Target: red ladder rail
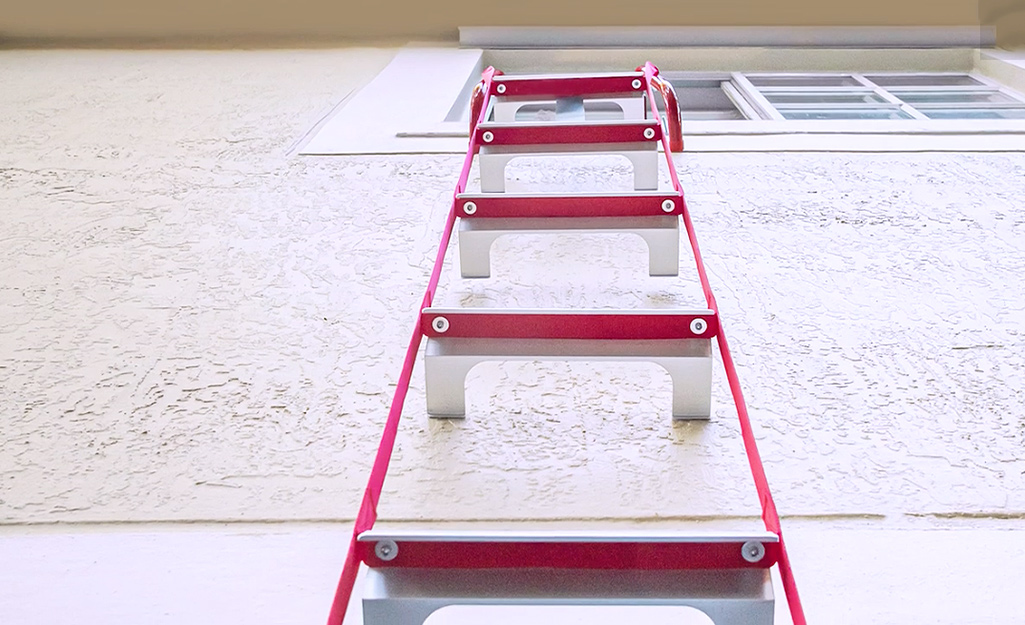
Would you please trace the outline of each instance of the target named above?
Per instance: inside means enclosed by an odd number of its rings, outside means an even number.
[[[724,329],[720,325],[717,338],[731,392],[738,414],[745,449],[762,509],[762,516],[766,529],[776,534],[779,538],[780,554],[779,569],[791,615],[794,625],[806,625],[806,620],[787,551],[778,514],[758,450],[746,403]],[[685,205],[683,216],[684,223],[692,249],[698,274],[708,307],[718,315],[719,309],[709,281],[689,211]],[[663,138],[670,175],[674,189],[682,195],[683,191],[677,175],[668,139]],[[649,97],[654,100],[652,78],[658,75],[658,69],[649,62],[642,67],[649,84]],[[660,117],[656,107],[651,106],[655,120]]]
[[[377,507],[396,438],[403,405],[409,386],[413,367],[425,330],[430,331],[430,322],[425,319],[424,310],[430,307],[436,292],[445,255],[454,227],[461,196],[465,191],[473,159],[484,131],[479,127],[489,115],[488,100],[497,90],[496,79],[501,73],[488,67],[474,92],[471,104],[473,115],[468,149],[448,214],[433,268],[412,333],[398,382],[354,527],[346,557],[328,619],[328,625],[342,625],[361,561],[379,564],[374,553],[358,540],[361,534],[372,529],[377,519]],[[662,118],[655,105],[655,90],[659,91],[668,104],[675,98],[668,83],[658,77],[658,69],[649,63],[637,69],[658,131],[658,140],[662,141],[673,186],[681,205],[682,216],[693,251],[697,271],[711,316],[715,321],[716,336],[740,423],[742,437],[762,509],[762,518],[767,530],[778,537],[769,557],[764,559],[778,564],[789,608],[794,625],[807,625],[784,541],[779,519],[760,457],[734,362],[723,330],[718,321],[718,308],[700,252],[691,217],[685,203],[672,156],[674,148],[682,148],[682,134],[674,147],[674,141],[679,124],[674,127],[673,117],[678,118],[678,107],[669,106],[668,132],[662,134]],[[555,95],[574,95],[584,88],[585,82],[577,79],[564,79],[569,86]],[[555,543],[550,557],[562,558],[573,550],[564,543]],[[550,94],[559,79],[538,80]],[[506,86],[504,93],[508,93],[512,84],[532,85],[529,81],[517,82],[508,78],[502,81]],[[425,562],[433,562],[437,556],[428,549],[420,552]],[[590,558],[599,557],[592,548],[573,555]],[[723,560],[708,558],[708,566],[723,566]],[[633,87],[634,75],[627,75]]]

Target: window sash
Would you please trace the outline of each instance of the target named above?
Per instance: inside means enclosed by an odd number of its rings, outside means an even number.
[[[955,109],[945,108],[925,109],[925,113],[931,120],[978,120],[982,119],[997,120],[1020,120],[1025,119],[1025,107],[1020,108],[965,108]],[[953,113],[948,115],[944,113]]]
[[[884,109],[873,108],[869,109],[820,109],[786,109],[782,111],[784,119],[794,121],[817,121],[832,120],[836,121],[847,120],[909,120],[914,119],[910,114],[900,108]],[[815,117],[816,113],[822,117]]]
[[[964,110],[967,119],[973,112],[982,115],[991,110],[1006,110],[1008,118],[1017,118],[1015,111],[1025,109],[1025,101],[984,77],[963,73],[896,74],[757,74],[749,75],[737,72],[722,87],[747,117],[774,120],[804,118],[818,111],[830,119],[845,119],[841,112],[849,111],[849,119],[884,118],[890,115],[903,119],[929,120],[933,118],[928,112],[955,119],[957,110]],[[777,80],[784,82],[789,79],[794,81],[847,82],[845,86],[764,84]],[[884,87],[873,82],[873,78],[896,86]],[[920,101],[931,96],[938,98],[936,102]],[[816,96],[834,102],[815,101]],[[747,102],[746,110],[739,102]],[[936,84],[922,84],[931,80]],[[902,99],[901,95],[908,97],[910,101]],[[952,84],[959,82],[971,84]]]

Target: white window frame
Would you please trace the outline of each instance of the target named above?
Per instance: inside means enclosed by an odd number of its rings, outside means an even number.
[[[810,74],[806,73],[774,73],[758,74],[732,73],[730,84],[735,92],[750,104],[757,117],[746,115],[749,119],[756,118],[785,121],[787,111],[812,110],[891,110],[904,112],[909,119],[932,120],[926,111],[956,109],[979,110],[1025,110],[1025,96],[977,72],[876,72],[871,76],[908,76],[931,79],[966,76],[976,81],[977,85],[956,85],[928,84],[907,86],[885,87],[874,82],[863,73]],[[960,93],[971,94],[1003,94],[1009,102],[990,102],[910,103],[901,99],[899,95],[913,93]],[[875,94],[882,102],[856,102],[842,103],[818,102],[775,104],[770,99],[773,94],[827,94]],[[759,78],[830,78],[834,76],[849,77],[861,86],[831,86],[821,85],[799,86],[755,86],[748,75]]]

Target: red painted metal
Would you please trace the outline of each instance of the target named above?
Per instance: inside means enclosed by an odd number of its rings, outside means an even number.
[[[651,84],[661,95],[665,103],[667,123],[667,130],[669,137],[669,145],[672,152],[682,152],[684,148],[681,113],[675,89],[672,84],[658,76],[652,76]]]
[[[475,129],[480,120],[486,121],[487,116],[484,112],[484,105],[487,99],[487,93],[491,82],[487,79],[483,79],[475,85],[471,93],[470,104],[469,134],[472,138]],[[487,71],[491,72],[490,77],[501,76],[502,72],[493,68],[489,67]],[[479,145],[472,150],[473,155],[479,153]]]
[[[506,97],[553,97],[608,96],[642,93],[646,87],[643,72],[629,74],[580,76],[576,77],[518,77],[512,76],[495,79],[491,87],[491,95]],[[505,86],[504,93],[498,90],[499,85]],[[634,81],[640,81],[637,87]]]
[[[420,329],[421,317],[418,313],[407,349],[380,442],[354,525],[348,550],[327,621],[328,625],[342,625],[354,587],[359,565],[357,554],[358,535],[372,528],[377,518],[377,507],[396,439],[405,398],[409,388],[413,367],[423,336]],[[464,192],[468,181],[475,151],[475,138],[471,133],[468,148],[454,192],[429,281],[421,303],[421,307],[430,306],[438,285],[446,251],[455,225],[455,214],[456,196]],[[496,70],[490,66],[482,75],[486,87],[490,85]],[[486,96],[477,122],[481,123],[487,112]]]
[[[422,311],[417,318],[368,482],[355,523],[347,554],[328,620],[328,625],[342,625],[361,559],[367,558],[366,546],[357,540],[358,535],[372,527],[377,519],[377,506],[395,442],[404,401],[410,383],[412,370],[423,335],[424,315]],[[737,410],[741,433],[761,506],[765,528],[779,536],[779,543],[766,543],[766,561],[777,562],[791,615],[794,625],[807,625],[783,536],[778,514],[771,495],[733,359],[724,333],[716,322],[715,330],[729,384]],[[422,308],[429,307],[436,291],[445,254],[455,223],[457,198],[465,189],[481,132],[479,127],[487,113],[488,97],[493,94],[494,68],[488,68],[483,75],[484,95],[476,121],[476,132],[471,133],[468,149],[445,225],[429,282],[422,301]],[[688,209],[684,205],[682,214],[706,301],[717,322],[718,308],[698,246],[695,231]],[[660,130],[661,116],[653,105],[657,69],[649,63],[638,69],[643,72],[643,83],[654,120]],[[424,563],[449,558],[462,547],[454,547],[452,543],[430,543],[434,544],[419,556]],[[682,199],[683,195],[672,157],[671,130],[668,134],[658,133],[657,139],[662,141],[673,186]],[[534,561],[537,543],[525,543],[520,546],[521,567]],[[599,558],[609,549],[609,544],[601,544],[573,557]],[[574,87],[553,95],[574,95],[585,83],[572,83]],[[724,560],[708,557],[708,567],[722,568]],[[417,547],[402,543],[408,558],[417,554]],[[478,545],[467,557],[480,558],[481,551]],[[555,543],[560,554],[570,553],[562,550],[566,543]],[[659,551],[676,543],[658,543]],[[561,556],[560,562],[571,563],[571,556]],[[683,555],[679,555],[678,567],[684,565]],[[487,543],[488,551],[496,544]],[[459,543],[473,547],[475,543]],[[551,566],[550,562],[540,566]]]
[[[549,196],[545,195],[514,197],[499,195],[463,197],[458,198],[457,209],[458,216],[465,219],[488,218],[549,218],[582,217],[625,217],[666,215],[677,216],[683,213],[684,204],[682,196],[674,192],[655,195]],[[475,210],[468,215],[463,208],[466,202],[473,202]],[[673,201],[673,210],[668,212],[663,209],[663,201]]]
[[[742,542],[689,543],[683,542],[479,542],[399,541],[396,558],[383,562],[374,552],[374,542],[360,541],[357,547],[360,559],[370,567],[444,568],[449,569],[528,568],[630,570],[668,570],[768,568],[776,564],[779,554],[778,543],[764,543],[765,557],[755,564],[742,558]]]
[[[471,94],[470,103],[469,135],[473,135],[483,108],[485,97],[484,85],[483,81],[474,86]]]
[[[473,135],[475,129],[482,115],[484,108],[484,104],[486,100],[490,82],[483,79],[475,85],[471,93],[470,104],[469,134]],[[502,76],[502,72],[493,68],[488,68],[492,77]],[[487,121],[485,116],[484,121]]]
[[[761,506],[763,522],[767,530],[777,534],[779,538],[779,569],[793,625],[806,625],[806,620],[790,562],[778,514],[759,453],[743,392],[724,330],[720,326],[717,336],[717,342],[722,356],[723,364],[737,411],[744,447]],[[683,220],[693,252],[696,268],[708,308],[718,313],[719,309],[707,275],[689,209],[684,209]],[[682,194],[682,190],[672,157],[668,137],[662,138],[670,175],[674,189]],[[658,69],[649,62],[641,68],[647,77],[650,86],[653,77],[658,76]],[[652,105],[652,114],[657,121],[660,117],[657,108]],[[649,102],[653,102],[653,88],[649,86]]]
[[[718,321],[715,313],[701,314],[603,313],[532,313],[510,312],[446,312],[422,311],[421,331],[427,337],[519,339],[642,340],[707,339],[715,336],[718,330]],[[449,322],[445,333],[438,332],[432,324],[437,317],[443,317]],[[696,319],[705,320],[706,328],[700,335],[691,330],[690,325]]]
[[[586,144],[651,142],[660,140],[662,135],[661,126],[652,120],[645,122],[597,124],[569,124],[549,123],[519,126],[512,124],[480,124],[476,129],[474,137],[478,146],[518,145]],[[654,132],[648,137],[644,136],[645,129],[650,129]],[[485,133],[492,134],[492,141],[485,141]]]

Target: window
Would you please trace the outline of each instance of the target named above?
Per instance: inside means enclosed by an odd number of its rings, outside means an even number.
[[[684,119],[840,120],[979,119],[1025,119],[1025,98],[985,78],[966,73],[920,74],[760,74],[734,73],[720,76],[715,89],[716,79],[709,76],[693,77],[685,73],[666,73],[667,77],[677,89]]]
[[[469,95],[485,66],[494,65],[511,74],[604,72],[633,67],[646,58],[656,62],[678,93],[688,151],[846,150],[868,151],[945,150],[1022,151],[1025,141],[1025,64],[1002,57],[1000,52],[957,49],[700,48],[607,50],[519,49],[485,50],[474,48],[412,47],[401,50],[383,72],[309,132],[299,151],[306,154],[417,153],[464,153],[467,135]],[[613,119],[622,114],[617,106],[599,101],[584,101],[585,119]],[[557,113],[557,102],[535,102],[519,111],[520,119],[552,119]],[[735,72],[718,69],[725,67],[745,68]]]
[[[676,89],[683,119],[691,121],[726,120],[896,120],[959,119],[1025,119],[1025,98],[983,77],[966,73],[806,74],[662,72]],[[555,102],[525,106],[518,113],[518,119],[552,119],[555,115]],[[585,102],[586,119],[614,119],[620,116],[618,107],[597,102]]]
[[[665,72],[664,76],[672,83],[676,91],[681,110],[681,115],[684,120],[740,120],[747,119],[743,109],[736,105],[725,82],[729,80],[729,75],[721,75]]]

